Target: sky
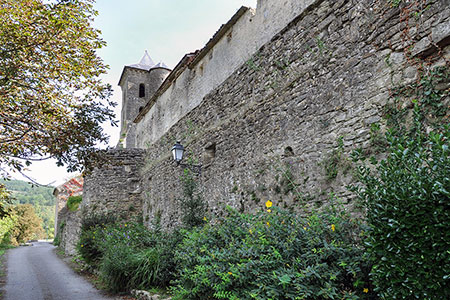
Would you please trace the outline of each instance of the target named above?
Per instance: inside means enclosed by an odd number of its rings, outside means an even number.
[[[124,66],[131,64],[138,63],[147,50],[155,63],[162,61],[172,69],[181,59],[186,54],[202,48],[218,29],[223,24],[227,22],[241,6],[256,8],[256,0],[115,0],[97,0],[95,7],[99,14],[95,20],[93,26],[101,30],[103,39],[107,42],[107,46],[99,50],[98,54],[110,68],[108,74],[103,77],[104,81],[110,83],[114,89],[113,100],[119,104],[115,110],[117,118],[120,118],[121,102],[121,91],[118,82]],[[57,167],[54,161],[47,161],[34,163],[26,174],[41,184],[48,184],[57,186],[76,174],[65,172],[65,168]],[[115,146],[119,138],[119,128],[105,125],[103,130],[111,136],[109,146]],[[20,179],[25,179],[18,175],[13,177]]]

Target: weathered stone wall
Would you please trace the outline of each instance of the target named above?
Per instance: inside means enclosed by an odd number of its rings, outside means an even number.
[[[103,214],[112,213],[125,218],[130,218],[142,215],[142,201],[141,197],[142,191],[138,169],[142,166],[145,151],[140,149],[124,149],[122,150],[112,150],[105,153],[105,157],[107,161],[100,169],[96,169],[90,174],[85,177],[83,197],[83,201],[80,207],[84,214],[88,214],[93,212]]]
[[[136,147],[145,149],[160,138],[179,120],[202,102],[205,96],[222,83],[260,48],[297,16],[311,6],[314,0],[258,0],[257,10],[241,8],[226,26],[222,28],[224,32],[220,33],[217,41],[213,40],[210,48],[209,44],[201,50],[192,63],[178,76],[176,80],[160,97],[150,110],[136,126]]]
[[[67,206],[67,201],[70,196],[82,196],[83,192],[83,183],[84,181],[82,176],[78,176],[55,188],[53,193],[56,198],[55,215],[55,235],[59,240],[60,244],[58,245],[69,255],[74,255],[76,251],[75,246],[78,240],[81,216],[79,210],[75,211],[70,211]]]
[[[142,199],[141,195],[142,191],[138,169],[143,163],[143,159],[145,151],[138,149],[125,149],[123,150],[112,150],[105,153],[105,161],[108,161],[100,169],[96,169],[84,178],[84,185],[82,191],[83,199],[77,211],[72,212],[68,210],[66,204],[68,195],[80,195],[81,192],[71,193],[70,190],[66,191],[66,184],[56,189],[54,194],[58,197],[57,206],[58,212],[56,229],[60,239],[60,247],[69,255],[76,255],[76,245],[79,239],[81,231],[81,225],[83,217],[92,214],[113,214],[122,219],[128,220],[142,217]]]
[[[179,120],[159,139],[151,144],[141,174],[144,191],[144,221],[149,222],[159,214],[165,227],[174,226],[179,215],[177,200],[182,194],[180,176],[183,170],[172,162],[170,149],[178,138],[188,150],[187,156],[203,163],[202,175],[197,178],[212,212],[220,213],[222,205],[229,205],[242,210],[262,209],[264,201],[270,199],[278,206],[301,210],[326,204],[329,194],[333,193],[351,204],[352,197],[345,186],[353,180],[347,154],[357,147],[370,148],[370,125],[382,121],[382,110],[389,96],[389,89],[394,86],[414,82],[418,78],[416,58],[424,59],[435,65],[449,65],[450,7],[448,0],[428,1],[419,12],[405,9],[411,3],[402,3],[402,9],[390,7],[388,1],[319,0],[314,3],[237,70],[223,83],[205,97],[198,106]]]

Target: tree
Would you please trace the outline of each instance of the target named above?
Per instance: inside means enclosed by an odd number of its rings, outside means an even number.
[[[58,165],[66,165],[69,171],[82,170],[95,150],[96,143],[107,143],[108,138],[99,125],[107,120],[116,126],[112,109],[116,104],[109,100],[111,93],[110,85],[102,83],[99,77],[106,72],[107,67],[95,51],[106,44],[100,37],[100,32],[90,25],[97,13],[93,8],[93,0],[61,0],[57,1],[33,0],[1,0],[0,5],[0,163],[4,177],[6,168],[21,170],[36,160],[55,158]]]
[[[42,238],[44,233],[42,226],[42,219],[37,216],[35,212],[34,207],[30,204],[19,204],[11,207],[11,216],[17,220],[11,230],[11,234],[10,236],[12,244],[16,245],[24,242],[30,239],[38,238]]]

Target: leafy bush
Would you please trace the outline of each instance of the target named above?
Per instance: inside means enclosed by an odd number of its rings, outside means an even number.
[[[69,196],[68,200],[66,204],[69,211],[76,211],[78,209],[79,205],[82,201],[82,196]]]
[[[176,260],[179,272],[173,288],[174,299],[355,299],[367,297],[372,293],[372,287],[368,281],[369,266],[364,259],[364,250],[360,239],[363,232],[361,224],[352,220],[343,211],[333,206],[330,211],[305,218],[301,218],[294,214],[276,208],[255,214],[241,214],[231,210],[228,217],[219,220],[218,224],[183,232],[185,236],[176,253]]]
[[[116,292],[127,291],[132,288],[130,279],[133,277],[134,272],[139,264],[139,256],[134,253],[134,249],[123,245],[119,245],[115,244],[113,247],[105,249],[104,255],[101,260],[100,269],[100,273],[103,281],[111,292]]]
[[[101,243],[104,238],[104,231],[108,225],[113,224],[116,219],[113,215],[109,214],[90,214],[85,216],[82,220],[81,227],[81,232],[79,240],[77,244],[77,250],[85,262],[89,264],[94,265],[98,263],[103,255],[104,251],[104,247],[102,243]]]
[[[118,224],[113,222],[111,216],[92,215],[84,219],[82,225],[82,231],[78,247],[78,251],[86,262],[99,268],[101,278],[109,290],[116,292],[121,292],[136,288],[147,289],[151,287],[166,287],[173,278],[175,271],[174,253],[177,245],[181,240],[181,236],[176,230],[172,233],[165,233],[150,230],[140,223],[131,222]]]
[[[367,208],[367,220],[370,227],[368,250],[374,265],[371,275],[381,297],[387,299],[450,299],[450,254],[449,250],[450,240],[450,205],[449,198],[450,192],[449,127],[445,124],[440,132],[431,132],[427,134],[418,128],[407,136],[386,135],[389,145],[387,158],[378,163],[375,159],[371,160],[372,166],[368,164],[359,168],[360,180],[363,185],[355,189]]]
[[[174,232],[168,233],[161,233],[157,235],[157,242],[153,247],[145,249],[138,254],[139,259],[139,263],[132,278],[133,286],[137,288],[147,289],[151,287],[159,287],[163,288],[168,287],[170,283],[175,277],[174,277],[177,271],[177,266],[174,258],[177,245],[181,242],[182,236],[176,229]]]

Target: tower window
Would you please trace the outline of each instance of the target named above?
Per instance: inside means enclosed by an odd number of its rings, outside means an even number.
[[[145,85],[141,83],[139,86],[139,97],[141,98],[145,97]]]

